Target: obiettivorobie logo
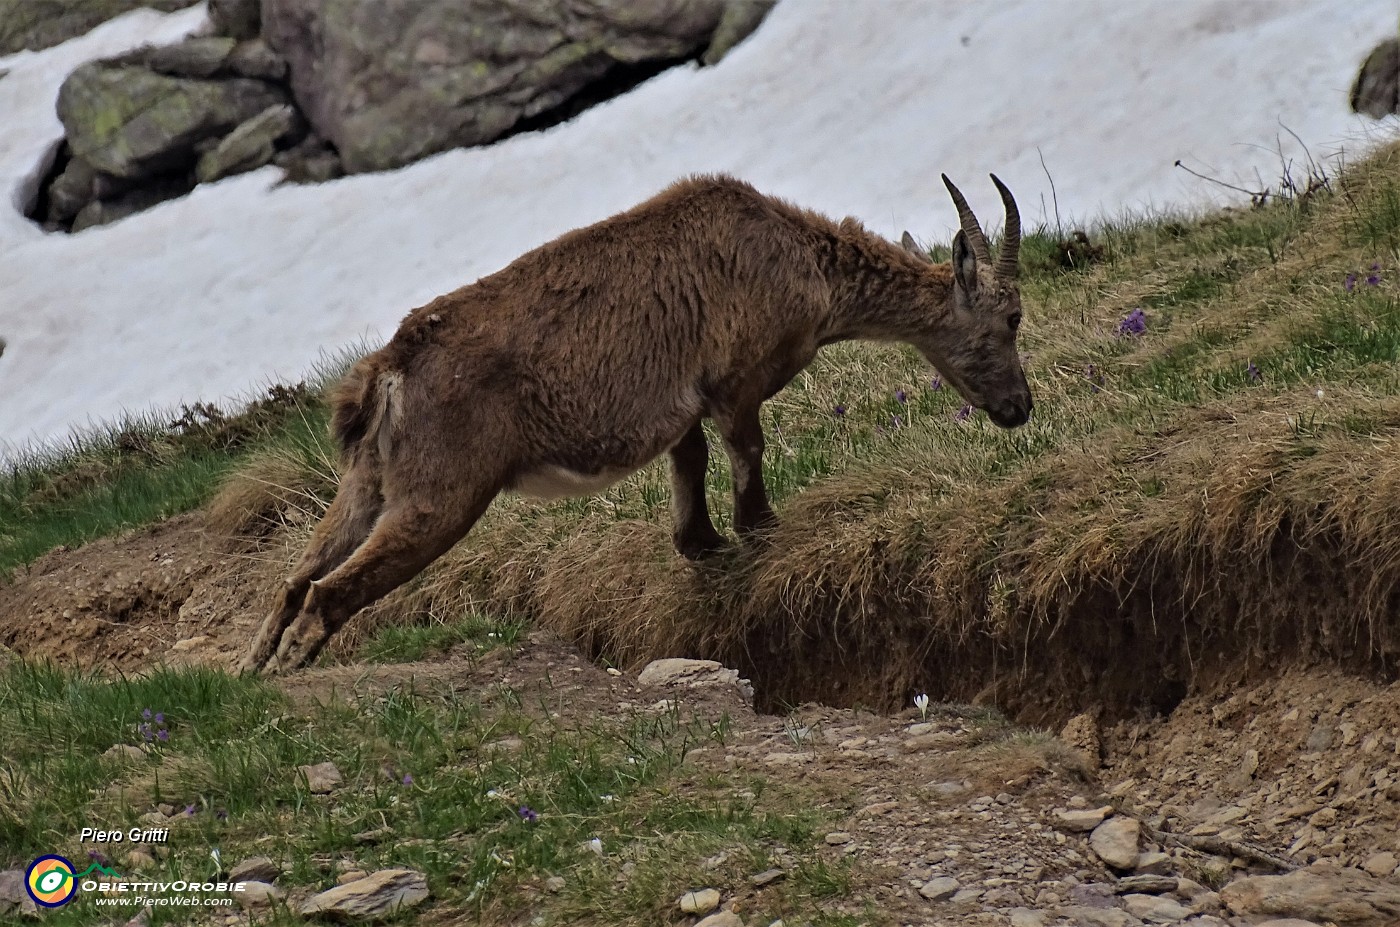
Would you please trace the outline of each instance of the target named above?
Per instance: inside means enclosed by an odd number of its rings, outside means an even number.
[[[46,855],[35,859],[26,872],[25,887],[31,899],[40,906],[55,908],[64,905],[76,896],[79,882],[94,872],[98,872],[113,878],[120,879],[121,875],[94,861],[84,872],[76,873],[70,860],[58,855]]]

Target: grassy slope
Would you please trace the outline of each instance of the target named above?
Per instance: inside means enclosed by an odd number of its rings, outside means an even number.
[[[500,499],[465,543],[350,629],[338,646],[342,654],[389,616],[452,617],[466,604],[547,622],[621,663],[677,650],[720,656],[752,672],[770,701],[812,697],[891,705],[924,688],[955,698],[995,693],[1029,711],[1031,682],[1054,677],[1080,701],[1101,697],[1171,702],[1224,651],[1266,660],[1299,648],[1370,666],[1389,665],[1400,648],[1392,590],[1400,573],[1400,472],[1392,444],[1400,418],[1396,355],[1400,340],[1400,150],[1391,148],[1351,168],[1325,188],[1198,220],[1152,218],[1113,223],[1094,236],[1104,258],[1087,269],[1064,270],[1055,260],[1055,236],[1043,231],[1026,242],[1024,351],[1038,406],[1032,424],[1008,434],[980,416],[956,420],[962,402],[907,350],[856,344],[832,348],[767,407],[769,485],[784,523],[761,552],[733,552],[710,569],[694,571],[670,553],[666,470],[661,462],[600,496],[551,504]],[[298,409],[299,428],[274,430],[241,447],[238,473],[213,505],[219,525],[249,529],[265,517],[280,525],[293,507],[316,514],[334,491],[323,409],[312,403]],[[0,551],[10,565],[29,559],[47,542],[48,513],[18,476],[0,504],[19,514]],[[175,454],[173,463],[139,467],[154,486],[183,479],[193,455]],[[712,511],[728,522],[728,469],[717,459],[711,469]],[[174,498],[197,505],[229,467],[215,465]],[[1146,333],[1120,336],[1117,322],[1137,307],[1146,312]],[[91,495],[60,495],[57,507],[84,510]],[[140,519],[119,518],[73,532],[81,537]]]

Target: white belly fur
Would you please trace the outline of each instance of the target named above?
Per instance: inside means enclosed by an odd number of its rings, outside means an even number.
[[[634,469],[606,469],[596,474],[583,474],[555,465],[550,465],[522,475],[516,481],[515,490],[521,494],[548,500],[591,495],[607,488],[633,473]]]

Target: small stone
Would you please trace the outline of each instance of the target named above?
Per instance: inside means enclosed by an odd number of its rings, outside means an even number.
[[[732,911],[725,910],[710,915],[697,922],[696,927],[745,927],[743,920]]]
[[[335,919],[348,920],[370,920],[383,918],[420,904],[430,896],[426,881],[422,873],[405,869],[391,869],[379,871],[348,884],[335,887],[313,896],[300,906],[301,915],[323,914]]]
[[[228,874],[228,880],[232,882],[247,881],[265,882],[272,883],[281,873],[281,868],[268,857],[259,856],[245,859],[233,867]]]
[[[1338,811],[1334,808],[1326,807],[1309,816],[1308,822],[1312,827],[1319,828],[1329,827],[1335,824],[1338,818]]]
[[[958,892],[961,887],[957,879],[949,877],[939,877],[930,880],[920,887],[919,894],[927,900],[936,902],[950,899]]]
[[[273,906],[275,902],[282,900],[285,896],[285,892],[276,886],[257,880],[248,880],[243,882],[243,890],[232,892],[238,906],[246,910],[265,909]]]
[[[1114,811],[1113,806],[1104,806],[1099,808],[1090,810],[1058,810],[1054,811],[1056,824],[1060,829],[1076,833],[1092,831],[1106,820]]]
[[[678,899],[678,907],[682,913],[691,914],[707,914],[715,910],[719,905],[721,898],[720,892],[712,887],[696,891],[687,892]]]
[[[299,774],[305,778],[309,790],[314,794],[325,794],[330,792],[343,781],[342,774],[332,762],[325,762],[320,764],[299,766],[297,770]]]
[[[1025,908],[1013,908],[1010,913],[1010,927],[1045,927],[1045,914]]]
[[[1143,922],[1125,911],[1115,908],[1098,908],[1083,906],[1067,906],[1059,909],[1058,914],[1078,927],[1137,927]]]
[[[1322,927],[1312,921],[1304,920],[1296,918],[1283,918],[1281,919],[1273,919],[1256,924],[1254,927]]]
[[[559,876],[551,876],[545,880],[544,886],[546,890],[551,893],[559,893],[566,887],[566,883],[565,879]]]
[[[155,857],[143,849],[134,849],[123,854],[121,858],[125,868],[136,871],[146,871],[155,867],[156,863]]]
[[[992,895],[987,894],[983,889],[975,888],[962,888],[953,894],[950,900],[951,904],[962,904],[976,901],[986,895],[989,902],[992,902]]]
[[[172,652],[186,652],[200,646],[209,640],[209,635],[197,635],[176,642],[171,648]]]
[[[1091,849],[1108,865],[1119,870],[1128,870],[1135,867],[1139,855],[1138,844],[1140,832],[1140,824],[1136,819],[1129,817],[1114,817],[1104,822],[1094,829],[1089,839]]]
[[[343,885],[358,881],[367,877],[368,873],[357,868],[353,868],[340,873],[336,879],[336,885]]]
[[[944,731],[925,734],[908,738],[903,742],[902,747],[904,751],[912,753],[933,750],[945,750],[957,747],[962,743],[962,737],[953,733]]]
[[[826,844],[835,846],[847,844],[852,841],[852,837],[849,833],[843,832],[832,832],[825,835],[824,839]]]
[[[103,759],[122,762],[138,762],[146,759],[148,755],[145,751],[136,746],[128,744],[116,744],[104,751],[102,755]]]
[[[614,677],[619,677],[622,675],[622,671],[614,667],[607,667],[606,670],[607,675]]]
[[[1137,893],[1142,894],[1163,894],[1176,892],[1179,882],[1177,878],[1158,875],[1134,875],[1125,877],[1119,880],[1115,887],[1115,891],[1119,894]]]
[[[1168,854],[1158,851],[1140,853],[1135,868],[1139,873],[1161,876],[1168,874],[1173,864],[1172,857]]]
[[[1192,911],[1172,899],[1150,894],[1128,894],[1123,897],[1124,906],[1129,913],[1148,923],[1164,924],[1179,921],[1191,915]]]
[[[750,877],[750,883],[756,887],[763,887],[785,878],[786,872],[781,869],[770,869]]]
[[[1400,863],[1397,859],[1396,854],[1389,852],[1380,852],[1370,856],[1362,862],[1360,868],[1376,878],[1386,878],[1396,871],[1397,867]]]

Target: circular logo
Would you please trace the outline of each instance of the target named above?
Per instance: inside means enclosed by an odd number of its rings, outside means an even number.
[[[58,907],[70,901],[77,892],[77,885],[72,864],[64,856],[48,855],[37,858],[29,867],[26,874],[25,886],[29,895],[38,905],[46,907]]]

